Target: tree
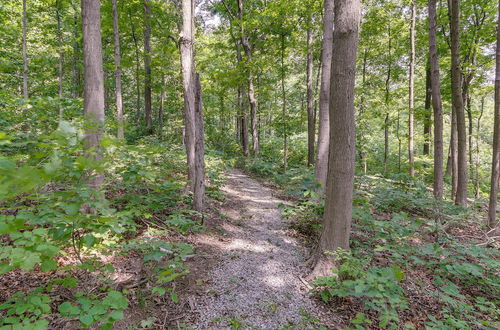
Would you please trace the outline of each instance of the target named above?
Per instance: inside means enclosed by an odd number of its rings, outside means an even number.
[[[102,55],[101,28],[100,23],[100,0],[81,0],[82,14],[83,40],[84,76],[84,116],[86,120],[86,130],[85,143],[88,157],[94,160],[100,160],[102,157],[100,150],[100,144],[103,132],[104,118],[104,81]],[[98,190],[104,181],[104,176],[101,172],[90,174],[88,179],[89,185],[93,189]]]
[[[203,115],[202,92],[199,73],[195,75],[195,87],[196,91],[195,100],[195,126],[196,138],[195,145],[196,149],[195,158],[195,170],[196,174],[195,179],[193,197],[193,207],[195,211],[202,212],[204,207],[203,199],[204,201],[205,183],[205,172],[204,149],[204,130]]]
[[[144,40],[144,68],[145,72],[144,89],[144,100],[145,112],[146,130],[147,134],[152,134],[152,118],[151,89],[151,48],[150,44],[151,34],[151,13],[150,0],[144,0],[144,15],[145,19]]]
[[[27,5],[26,0],[23,0],[22,24],[22,47],[23,69],[23,87],[22,85],[23,93],[23,97],[25,100],[29,98],[28,87],[28,67],[27,44]]]
[[[500,4],[499,2],[496,48],[496,64],[495,87],[494,112],[494,124],[493,145],[492,166],[489,205],[488,220],[488,226],[491,228],[495,228],[498,223],[497,212],[496,210],[498,198],[498,192],[500,180]]]
[[[314,150],[315,142],[315,133],[316,129],[315,118],[313,103],[313,82],[312,84],[313,76],[313,51],[312,47],[313,43],[312,32],[312,18],[310,13],[307,20],[306,43],[307,50],[306,63],[306,99],[308,130],[308,150],[307,165],[312,166],[314,162],[314,158],[315,154]]]
[[[434,168],[433,191],[434,197],[440,200],[443,196],[443,118],[440,85],[439,60],[437,52],[436,33],[437,22],[436,5],[436,0],[429,0],[428,4],[429,20],[429,53],[430,71],[432,102],[434,121]]]
[[[321,77],[319,109],[319,126],[317,146],[317,151],[315,171],[316,180],[321,184],[322,190],[325,190],[328,164],[329,136],[329,104],[331,71],[333,32],[334,8],[334,0],[324,0],[323,27],[323,33],[321,57]]]
[[[115,87],[116,101],[117,121],[118,125],[117,138],[124,138],[123,117],[123,108],[122,93],[121,62],[120,47],[119,24],[119,20],[117,4],[117,0],[112,0],[113,20],[114,47],[115,71]]]
[[[337,0],[335,6],[332,64],[330,106],[330,145],[327,185],[323,227],[319,244],[319,251],[312,275],[326,275],[330,273],[335,261],[322,253],[326,251],[333,251],[339,248],[344,249],[349,249],[349,241],[352,218],[352,201],[354,178],[355,156],[354,86],[355,82],[356,59],[358,44],[358,34],[361,10],[359,0]]]
[[[455,198],[455,203],[459,205],[465,205],[467,200],[468,169],[467,166],[467,149],[466,132],[464,108],[462,94],[462,76],[460,62],[460,30],[459,26],[460,20],[460,9],[458,0],[450,0],[451,10],[451,47],[452,65],[451,69],[452,89],[452,105],[456,116],[457,130],[457,149],[458,154],[457,161],[457,190]]]
[[[253,47],[250,45],[249,36],[247,36],[245,32],[243,18],[244,20],[244,4],[243,0],[238,0],[238,17],[240,21],[240,42],[244,49],[247,66],[248,74],[248,90],[247,94],[250,107],[250,111],[252,131],[253,153],[256,157],[259,153],[259,139],[258,128],[257,105],[257,100],[255,96],[254,79],[252,64],[252,57]],[[243,124],[242,127],[246,127]]]
[[[414,77],[416,57],[415,54],[415,38],[416,12],[417,10],[415,0],[412,0],[411,5],[411,12],[410,35],[410,48],[409,79],[409,107],[408,130],[408,147],[409,169],[409,173],[411,177],[415,177],[414,158]]]
[[[63,109],[61,104],[61,100],[63,96],[63,49],[62,42],[61,19],[61,4],[60,0],[56,0],[56,11],[57,29],[58,51],[58,86],[59,108],[59,116],[62,120],[63,113]]]
[[[194,5],[192,0],[182,0],[182,23],[179,42],[180,49],[184,104],[185,136],[185,144],[187,156],[188,172],[188,178],[189,182],[188,187],[189,191],[194,191],[194,184],[196,176],[195,163],[195,145],[196,141],[195,122],[195,98],[194,75],[195,70],[194,65],[194,30]]]

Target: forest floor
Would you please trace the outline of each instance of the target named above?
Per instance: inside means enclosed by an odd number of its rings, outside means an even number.
[[[212,260],[211,269],[207,270],[204,289],[187,299],[192,302],[193,320],[187,324],[198,329],[247,328],[269,329],[288,328],[309,328],[332,327],[333,317],[311,294],[301,277],[305,272],[306,249],[294,238],[289,234],[289,226],[282,217],[278,208],[279,203],[287,204],[286,201],[276,197],[276,192],[237,170],[231,170],[227,175],[227,181],[222,189],[225,195],[225,200],[221,211],[222,221],[218,226],[218,235],[210,231],[197,237],[197,246],[208,247],[204,258]]]

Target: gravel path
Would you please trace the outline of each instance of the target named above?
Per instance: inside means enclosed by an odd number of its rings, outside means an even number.
[[[294,238],[288,236],[286,232],[287,228],[276,205],[285,202],[274,197],[272,191],[253,179],[238,171],[230,171],[228,175],[227,182],[223,189],[232,209],[226,208],[223,213],[227,218],[222,226],[225,233],[224,239],[207,236],[204,243],[220,249],[220,260],[210,272],[205,294],[196,298],[196,310],[199,319],[191,326],[197,329],[316,329],[325,324],[321,321],[324,310],[316,304],[299,276],[304,273],[303,265],[306,251]]]

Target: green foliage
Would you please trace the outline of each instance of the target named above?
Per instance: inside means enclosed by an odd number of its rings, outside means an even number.
[[[104,299],[99,300],[94,296],[88,296],[78,292],[75,296],[76,300],[76,304],[69,302],[64,302],[58,306],[58,310],[62,316],[71,318],[76,317],[79,319],[83,328],[87,328],[95,323],[101,323],[102,325],[99,329],[111,329],[114,322],[123,319],[124,316],[123,311],[127,308],[128,304],[127,299],[123,296],[121,292],[115,291],[109,291]]]
[[[9,329],[38,330],[47,329],[49,322],[42,318],[51,312],[51,308],[50,306],[51,300],[49,296],[40,293],[41,290],[37,289],[28,295],[24,295],[21,291],[16,293],[4,303],[0,305],[0,311],[6,311],[6,317],[0,318],[0,329]]]
[[[404,273],[398,266],[394,264],[390,267],[375,267],[363,270],[369,262],[352,257],[348,252],[342,250],[333,252],[334,258],[341,266],[337,269],[333,269],[334,276],[326,276],[318,278],[314,283],[315,287],[319,287],[321,297],[326,303],[337,297],[342,298],[349,297],[361,298],[365,308],[375,311],[378,315],[379,321],[379,326],[384,328],[388,326],[395,329],[400,320],[397,312],[407,309],[408,305],[403,290],[398,283],[404,279]],[[353,324],[359,324],[361,318],[359,315],[353,320]]]

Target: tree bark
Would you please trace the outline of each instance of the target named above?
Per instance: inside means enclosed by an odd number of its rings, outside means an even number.
[[[451,70],[452,76],[452,105],[455,111],[457,126],[457,149],[458,154],[457,161],[457,190],[455,200],[455,204],[465,206],[467,201],[467,182],[468,184],[467,151],[466,130],[464,108],[462,94],[462,76],[460,62],[460,31],[459,27],[460,21],[460,9],[458,0],[451,0],[451,46],[452,66]]]
[[[309,17],[306,40],[307,46],[306,73],[306,86],[307,110],[308,132],[308,153],[307,166],[312,166],[314,163],[314,159],[315,151],[314,153],[315,141],[315,133],[316,129],[313,102],[313,60],[312,47],[313,41],[311,27],[311,17]]]
[[[498,198],[498,193],[500,178],[500,4],[499,4],[497,33],[496,50],[496,64],[495,87],[494,112],[494,124],[493,145],[492,166],[489,205],[488,222],[488,226],[491,228],[496,228],[498,224],[497,212],[496,210]]]
[[[408,130],[408,149],[409,169],[409,173],[411,177],[415,177],[414,158],[414,75],[416,58],[415,51],[415,36],[416,14],[417,10],[415,0],[412,0],[411,5],[410,44],[411,49],[410,50],[409,78],[409,107]]]
[[[349,249],[349,242],[352,218],[352,200],[354,179],[355,157],[355,135],[354,92],[359,23],[361,10],[359,0],[337,0],[335,4],[335,29],[333,39],[333,44],[330,105],[330,145],[327,188],[322,232],[319,244],[319,256],[315,264],[311,277],[331,274],[331,269],[336,263],[332,258],[323,254],[326,251],[333,251],[339,249]]]
[[[383,163],[384,169],[384,174],[386,174],[388,170],[389,145],[389,122],[390,116],[389,112],[390,92],[390,86],[392,63],[391,54],[392,46],[391,26],[389,22],[388,31],[388,53],[387,55],[388,61],[387,75],[385,83],[385,96],[386,116],[384,122],[384,159]]]
[[[317,145],[317,150],[315,170],[315,175],[316,179],[321,186],[319,190],[324,191],[326,185],[326,181],[328,165],[329,137],[329,108],[330,86],[331,72],[332,52],[333,32],[334,0],[324,0],[323,27],[323,33],[321,59],[321,83],[320,88],[318,138]]]
[[[158,136],[160,137],[160,141],[162,139],[163,135],[164,111],[165,91],[165,74],[162,74],[161,86],[160,97],[160,104],[158,112]]]
[[[72,76],[73,82],[73,97],[76,98],[79,96],[80,90],[80,72],[78,62],[79,64],[79,54],[80,50],[78,36],[79,36],[78,19],[78,15],[77,6],[74,1],[70,1],[73,9],[73,57],[72,70],[73,78]]]
[[[23,97],[25,100],[29,98],[28,87],[28,67],[27,44],[27,5],[26,0],[23,0],[22,24],[22,47],[23,69]]]
[[[184,106],[185,128],[185,144],[187,157],[188,173],[188,189],[193,192],[196,175],[195,164],[195,146],[196,142],[195,121],[195,97],[194,74],[195,70],[194,65],[194,33],[193,29],[194,21],[193,5],[192,0],[182,0],[182,23],[179,43],[180,47],[181,64],[183,87]]]
[[[118,126],[117,135],[118,138],[124,138],[123,117],[122,85],[121,74],[121,59],[120,48],[119,25],[119,20],[117,4],[117,0],[112,0],[113,22],[114,44],[115,73],[115,88],[116,100],[117,122]]]
[[[283,33],[281,36],[281,83],[282,105],[282,109],[283,131],[283,158],[284,172],[286,172],[288,163],[288,155],[287,126],[288,128],[287,121],[286,95],[285,82],[285,68],[284,64],[285,50],[285,36]]]
[[[131,14],[129,11],[129,15],[131,27],[131,33],[134,44],[135,54],[135,71],[136,93],[136,121],[140,121],[141,106],[141,102],[140,79],[140,56],[139,45],[137,37],[135,31],[135,26],[133,23]]]
[[[100,160],[102,157],[100,142],[102,137],[104,121],[104,78],[103,73],[102,50],[100,18],[100,0],[81,0],[82,12],[83,40],[84,76],[84,115],[86,122],[86,127],[85,146],[87,150],[87,156],[93,160]],[[97,190],[100,188],[104,180],[104,176],[102,172],[97,173],[90,173],[88,176],[88,183],[91,188]]]
[[[433,192],[435,198],[441,200],[443,196],[443,117],[440,84],[439,61],[437,50],[436,35],[437,18],[436,9],[436,0],[429,0],[428,4],[429,20],[429,50],[430,72],[432,100],[434,123],[434,169]]]
[[[245,35],[245,31],[243,25],[243,17],[244,7],[243,0],[238,0],[238,15],[240,22],[240,39],[245,53],[245,57],[247,65],[248,75],[248,90],[247,94],[250,107],[250,111],[252,130],[252,150],[255,157],[260,153],[259,146],[258,122],[257,109],[257,100],[255,96],[254,77],[252,65],[252,48],[249,41],[249,37]]]
[[[424,116],[424,128],[423,132],[424,134],[423,155],[430,155],[431,128],[432,124],[431,98],[431,73],[430,64],[428,61],[426,68],[426,90],[424,106],[425,113]]]
[[[56,0],[56,9],[57,29],[58,51],[58,86],[59,108],[59,119],[62,120],[63,114],[62,100],[63,94],[63,53],[62,40],[61,21],[60,4],[61,6],[60,0]]]
[[[195,173],[196,171],[193,198],[193,209],[199,212],[203,212],[204,208],[205,182],[205,172],[204,149],[204,130],[203,115],[202,92],[199,74],[196,74],[195,81],[195,87],[196,91],[195,100],[195,122],[196,130],[195,128],[196,135],[195,140]]]
[[[151,13],[150,0],[144,0],[145,29],[144,30],[144,68],[145,72],[144,89],[145,120],[146,124],[146,130],[147,134],[152,134],[153,130],[152,125],[152,112],[151,89],[151,48],[150,44],[151,34]]]

